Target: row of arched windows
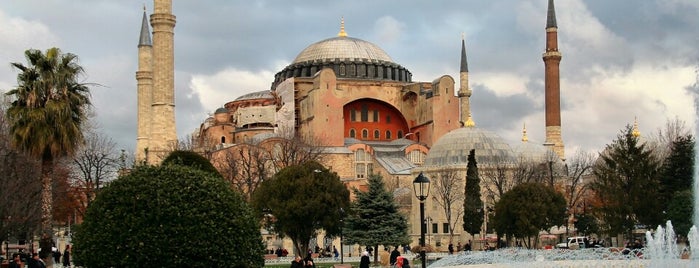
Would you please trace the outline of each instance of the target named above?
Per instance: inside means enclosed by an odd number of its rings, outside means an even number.
[[[374,129],[372,137],[371,135],[371,139],[378,140],[389,140],[393,139],[392,132],[391,130],[387,130],[383,133],[384,135],[383,137],[381,136],[382,132],[378,129]],[[352,128],[352,129],[349,130],[349,134],[350,138],[354,138],[363,139],[365,140],[370,138],[368,129],[362,129],[361,132],[361,137],[358,136],[356,130]],[[403,138],[403,131],[398,129],[396,138]]]

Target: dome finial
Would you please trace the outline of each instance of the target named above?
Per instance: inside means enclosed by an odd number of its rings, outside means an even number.
[[[638,121],[636,116],[634,119],[634,123],[632,131],[632,135],[635,137],[640,137],[641,135],[641,134],[638,128]]]
[[[528,140],[526,128],[526,123],[523,123],[522,138],[522,142],[528,142]]]
[[[344,17],[341,17],[341,23],[340,32],[338,34],[339,37],[346,37],[347,35],[346,31],[345,33],[344,21]]]
[[[473,121],[471,116],[470,113],[469,113],[468,117],[465,123],[464,122],[465,127],[475,127],[475,122]]]

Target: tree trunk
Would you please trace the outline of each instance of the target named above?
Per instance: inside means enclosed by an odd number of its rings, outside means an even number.
[[[41,253],[41,257],[46,263],[47,267],[53,267],[53,260],[51,256],[53,243],[52,212],[52,205],[53,201],[52,190],[52,181],[53,160],[42,160],[41,181],[42,185],[41,202],[41,226],[42,234],[40,242]]]

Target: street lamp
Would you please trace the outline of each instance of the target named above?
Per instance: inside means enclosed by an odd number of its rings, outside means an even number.
[[[420,172],[413,182],[413,184],[415,195],[420,202],[420,219],[421,233],[420,244],[421,248],[420,253],[420,257],[422,261],[422,268],[426,268],[425,238],[426,228],[425,224],[422,224],[425,222],[424,209],[424,202],[427,198],[429,194],[430,187],[430,183],[429,179]]]
[[[341,222],[340,231],[340,256],[341,264],[344,264],[343,257],[343,238],[344,220],[345,212],[343,208],[340,208],[340,224]]]

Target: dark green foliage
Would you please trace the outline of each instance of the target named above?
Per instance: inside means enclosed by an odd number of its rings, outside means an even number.
[[[672,141],[670,153],[663,163],[660,174],[661,182],[662,203],[668,205],[677,193],[688,189],[692,189],[694,170],[694,161],[695,157],[694,150],[694,138],[689,134],[688,136],[679,136],[676,140]]]
[[[392,246],[400,245],[409,243],[407,220],[405,216],[399,212],[392,194],[386,190],[382,177],[375,174],[369,177],[368,182],[369,191],[365,192],[354,189],[356,199],[352,202],[349,214],[345,221],[345,240],[347,244],[370,245],[377,249],[377,245]]]
[[[264,250],[259,230],[259,222],[241,196],[233,191],[222,179],[197,169],[175,165],[165,165],[158,167],[142,166],[113,182],[101,191],[88,209],[83,222],[77,229],[73,238],[75,263],[87,267],[217,267],[262,267]]]
[[[163,160],[162,165],[167,165],[172,164],[192,167],[203,171],[210,172],[219,176],[221,175],[216,168],[211,164],[209,160],[197,153],[192,151],[187,151],[177,150],[172,152]]]
[[[603,228],[609,235],[624,234],[630,234],[637,224],[649,226],[655,226],[662,223],[664,215],[660,212],[664,208],[660,201],[660,182],[658,177],[659,164],[645,144],[639,144],[638,138],[633,135],[631,126],[627,126],[625,131],[619,134],[614,142],[608,145],[592,169],[596,179],[591,184],[591,188],[597,195],[601,203],[600,207],[596,209],[604,223]]]
[[[694,198],[691,190],[677,191],[670,200],[667,207],[667,219],[671,221],[676,234],[682,236],[686,236],[689,232],[689,230],[693,224]]]
[[[592,214],[586,213],[582,213],[584,214],[579,214],[575,215],[575,221],[574,225],[580,235],[587,235],[595,233],[598,233],[599,229],[599,225],[597,224],[597,220]]]
[[[499,235],[505,235],[509,237],[526,237],[537,236],[540,230],[544,230],[554,226],[559,226],[563,224],[565,215],[566,203],[564,196],[560,193],[549,187],[544,184],[538,183],[524,183],[516,186],[511,190],[502,195],[500,200],[495,204],[495,214],[493,218],[493,222],[495,229]]]
[[[253,194],[252,199],[252,204],[258,215],[271,214],[274,219],[268,226],[271,230],[292,239],[298,252],[307,252],[310,240],[320,229],[324,229],[328,236],[338,235],[340,231],[340,208],[347,208],[349,204],[349,192],[336,173],[330,171],[316,162],[307,162],[300,165],[292,165],[281,170],[270,179],[263,182]]]
[[[463,223],[464,230],[472,235],[479,233],[484,219],[483,203],[481,199],[480,181],[477,164],[475,157],[475,150],[472,149],[469,153],[468,158],[466,183],[465,188],[464,210]]]

